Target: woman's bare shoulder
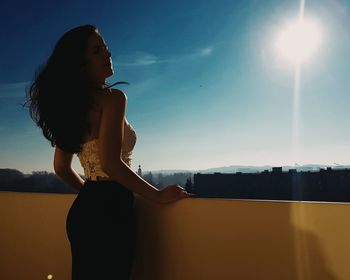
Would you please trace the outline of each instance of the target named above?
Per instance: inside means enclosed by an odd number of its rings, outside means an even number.
[[[126,94],[122,91],[118,89],[110,89],[108,94],[103,94],[101,105],[104,107],[110,105],[111,103],[118,102],[125,103],[127,99],[127,98]]]
[[[127,98],[126,94],[122,91],[118,89],[110,89],[111,94],[114,95],[118,95],[124,98]]]

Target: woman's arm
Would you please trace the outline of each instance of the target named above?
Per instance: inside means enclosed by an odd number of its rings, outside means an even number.
[[[69,186],[73,189],[75,193],[78,193],[82,187],[84,183],[84,181],[80,176],[73,168],[70,168],[66,170],[55,171],[56,174]]]
[[[102,114],[99,134],[98,149],[102,169],[111,179],[116,181],[137,194],[151,200],[157,202],[160,191],[146,181],[132,170],[129,167],[122,159],[122,155],[121,155],[124,130],[124,119],[126,108],[127,97],[123,92],[119,90],[113,94],[105,96],[102,102]]]
[[[54,164],[53,162],[55,172],[65,183],[71,187],[77,192],[79,192],[84,183],[84,181],[79,175],[71,166],[73,155],[74,154],[70,153],[64,151],[57,146],[55,147],[54,158]]]

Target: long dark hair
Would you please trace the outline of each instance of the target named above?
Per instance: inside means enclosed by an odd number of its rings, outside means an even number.
[[[30,116],[34,121],[42,130],[44,137],[50,141],[52,147],[57,146],[64,151],[72,153],[81,152],[84,136],[91,133],[90,126],[88,120],[88,112],[94,105],[93,103],[94,99],[90,93],[87,75],[81,71],[82,67],[85,63],[85,52],[89,36],[98,31],[98,28],[89,24],[76,27],[66,32],[57,42],[51,55],[45,64],[39,67],[35,74],[35,77],[30,86],[26,88],[27,101],[25,103],[29,102],[29,110]],[[117,84],[130,84],[126,82],[117,82],[112,85],[108,85],[107,88]]]

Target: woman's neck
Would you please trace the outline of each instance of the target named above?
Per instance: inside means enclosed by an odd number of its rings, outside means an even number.
[[[105,82],[91,82],[87,85],[90,87],[96,89],[104,89],[107,85],[106,86]]]

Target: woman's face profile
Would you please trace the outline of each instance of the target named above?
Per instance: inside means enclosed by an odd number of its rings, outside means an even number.
[[[111,54],[108,49],[108,47],[101,35],[96,32],[90,36],[87,43],[86,51],[85,55],[86,59],[86,63],[85,68],[88,78],[92,83],[97,84],[104,84],[107,77],[113,75],[113,68],[112,63]]]

